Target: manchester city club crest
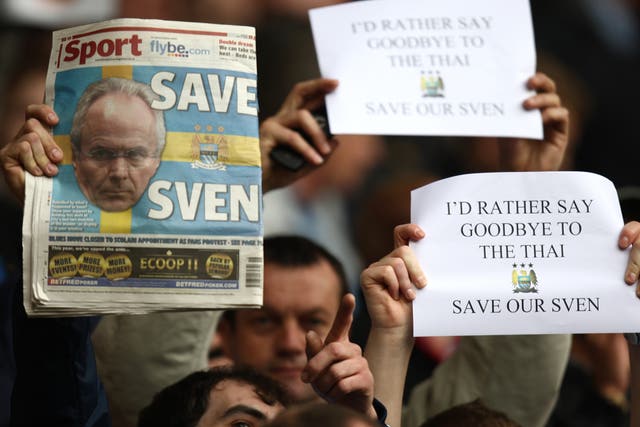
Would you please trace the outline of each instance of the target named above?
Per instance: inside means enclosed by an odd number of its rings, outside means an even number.
[[[512,277],[513,293],[537,293],[538,279],[532,263],[528,263],[528,272],[527,272],[525,263],[517,264],[513,263]]]
[[[206,126],[206,133],[199,133],[202,129],[200,125],[195,125],[196,132],[193,137],[191,146],[192,148],[192,168],[196,168],[225,171],[227,167],[220,160],[220,154],[222,150],[226,149],[227,143],[222,133],[225,129],[221,127],[217,128],[220,134],[215,134],[211,133],[213,129],[211,125]]]
[[[423,97],[444,97],[444,82],[438,71],[435,75],[431,70],[426,74],[422,70],[420,80],[420,86]]]

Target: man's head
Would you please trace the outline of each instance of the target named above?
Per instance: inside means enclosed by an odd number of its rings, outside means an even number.
[[[255,427],[271,419],[285,407],[286,403],[284,392],[277,382],[252,370],[227,366],[193,373],[160,391],[149,405],[141,411],[138,423],[138,427],[206,427],[231,426],[241,422],[251,427]]]
[[[300,402],[316,399],[317,396],[309,384],[302,382],[301,373],[307,362],[306,349],[306,332],[314,329],[323,339],[328,334],[340,304],[341,298],[348,291],[342,265],[324,249],[309,240],[299,237],[284,236],[267,238],[264,243],[264,297],[263,308],[229,311],[224,314],[220,327],[225,352],[236,364],[249,366],[275,379],[285,386],[293,401]]]
[[[455,406],[447,410],[442,412],[422,423],[421,427],[441,427],[464,426],[491,427],[520,427],[520,425],[506,416],[504,413],[494,410],[486,406],[479,398],[471,402]]]
[[[152,101],[159,98],[147,85],[131,80],[119,78],[107,78],[90,85],[81,96],[74,117],[70,136],[73,150],[73,164],[78,184],[89,201],[106,211],[122,211],[131,208],[141,197],[150,179],[155,173],[160,163],[160,158],[165,142],[165,126],[162,112],[151,108]]]

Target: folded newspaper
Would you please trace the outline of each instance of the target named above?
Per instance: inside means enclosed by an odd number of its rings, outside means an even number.
[[[23,232],[24,260],[24,304],[30,316],[60,316],[259,306],[262,302],[262,223],[260,151],[258,137],[255,31],[249,27],[151,20],[121,19],[54,32],[47,82],[45,102],[53,107],[61,120],[52,133],[65,154],[56,178],[27,177]]]

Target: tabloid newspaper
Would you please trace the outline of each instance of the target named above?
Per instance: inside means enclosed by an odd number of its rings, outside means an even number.
[[[27,176],[23,232],[25,308],[30,315],[53,316],[259,306],[262,302],[262,237],[261,174],[258,136],[255,31],[250,27],[149,20],[121,19],[54,32],[47,81],[45,102],[53,107],[61,120],[52,133],[65,155],[55,179]]]

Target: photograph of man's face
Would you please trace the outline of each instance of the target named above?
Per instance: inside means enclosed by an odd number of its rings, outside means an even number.
[[[151,99],[136,93],[138,89],[150,90],[146,86],[140,83],[123,79],[106,79],[111,82],[111,87],[101,87],[96,96],[91,93],[102,81],[89,87],[85,93],[89,99],[84,99],[84,94],[79,103],[71,134],[73,150],[73,165],[78,185],[89,201],[105,211],[116,212],[127,210],[137,203],[160,164],[160,157],[164,144],[164,124],[160,113],[151,109],[150,104]],[[118,85],[122,85],[124,89],[118,89]]]

